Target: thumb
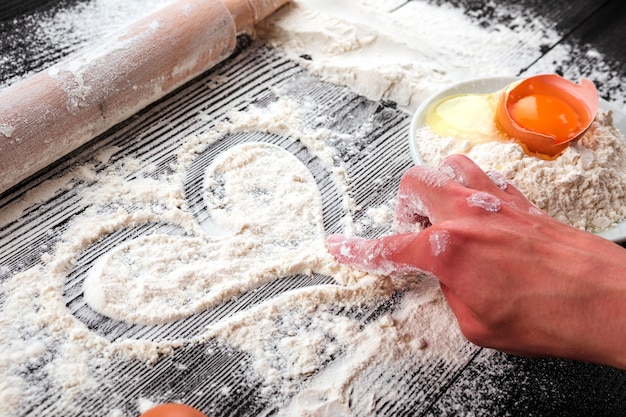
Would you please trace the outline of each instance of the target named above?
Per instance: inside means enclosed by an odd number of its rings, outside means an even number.
[[[353,268],[377,275],[413,275],[424,271],[420,266],[420,259],[422,240],[416,232],[383,237],[371,240],[357,237],[349,237],[342,235],[332,235],[327,238],[326,245],[329,252],[335,257],[338,262]]]

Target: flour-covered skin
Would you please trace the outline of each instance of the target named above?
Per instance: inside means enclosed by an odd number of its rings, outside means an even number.
[[[410,207],[407,196],[417,196],[430,215],[430,226],[418,232],[393,235],[371,240],[333,236],[329,239],[328,250],[341,262],[357,268],[372,267],[373,271],[404,274],[412,269],[432,274],[438,278],[443,292],[465,336],[476,344],[523,356],[552,356],[600,363],[626,369],[626,355],[622,348],[626,341],[626,276],[622,267],[626,259],[626,251],[612,242],[562,223],[544,214],[511,185],[503,188],[466,156],[454,155],[443,160],[444,171],[462,172],[463,185],[451,179],[443,185],[433,186],[432,178],[437,172],[424,166],[410,168],[400,183],[401,204]],[[342,257],[333,242],[339,242],[343,253],[350,253],[350,257]]]
[[[403,235],[397,235],[395,239],[387,241],[369,241],[364,239],[351,237],[351,238],[340,235],[332,235],[327,240],[327,246],[329,251],[335,256],[337,260],[343,263],[348,264],[357,269],[378,275],[414,275],[423,272],[418,268],[409,263],[405,263],[395,258],[395,255],[409,250],[414,241],[414,234],[405,234]]]

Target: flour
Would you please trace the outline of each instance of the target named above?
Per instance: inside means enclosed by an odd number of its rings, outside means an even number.
[[[594,232],[605,230],[626,218],[626,143],[623,136],[613,125],[611,113],[600,111],[591,127],[583,137],[571,145],[555,160],[547,160],[526,155],[522,148],[514,142],[492,142],[475,145],[462,152],[469,156],[484,170],[498,172],[517,187],[528,199],[551,216],[560,221],[581,229]],[[438,166],[446,155],[459,152],[459,141],[450,137],[441,138],[428,127],[421,127],[416,134],[418,150],[426,163],[434,167]]]
[[[186,345],[215,340],[253,355],[255,373],[263,382],[262,394],[280,406],[297,394],[294,407],[302,401],[301,387],[309,381],[315,381],[305,393],[318,409],[330,401],[337,407],[347,407],[351,400],[346,390],[352,380],[361,378],[365,371],[374,373],[382,363],[408,355],[416,366],[441,357],[452,363],[462,363],[466,344],[433,278],[396,279],[368,276],[338,265],[325,250],[319,191],[308,170],[292,156],[276,146],[255,142],[235,146],[219,155],[205,171],[204,199],[221,231],[217,236],[207,235],[181,204],[181,179],[196,155],[224,134],[246,129],[252,117],[271,130],[281,131],[282,122],[290,120],[300,127],[297,110],[285,100],[263,110],[252,106],[249,112],[232,112],[220,132],[209,131],[197,137],[189,137],[179,152],[176,169],[168,178],[151,179],[152,167],[141,168],[129,179],[125,174],[139,167],[132,159],[120,159],[92,178],[96,184],[83,190],[83,197],[92,204],[65,232],[54,253],[43,256],[44,264],[2,283],[4,302],[1,351],[17,352],[0,363],[0,379],[10,384],[0,391],[6,398],[0,410],[7,415],[15,414],[22,403],[36,400],[47,393],[47,384],[29,387],[29,377],[18,370],[30,363],[43,363],[48,371],[39,377],[60,389],[55,408],[69,412],[80,409],[78,398],[92,395],[107,378],[108,363],[115,358],[137,359],[152,363]],[[110,317],[136,323],[159,323],[181,319],[284,275],[319,273],[337,278],[337,283],[358,283],[351,286],[327,285],[291,292],[221,321],[188,339],[111,341],[90,331],[65,308],[63,285],[78,256],[108,234],[153,222],[172,224],[182,232],[174,235],[151,234],[124,242],[95,262],[84,284],[86,301],[96,310]],[[395,309],[364,327],[361,319],[340,312],[360,308],[364,315],[383,298],[400,291],[405,292]],[[316,152],[334,162],[329,150],[317,141],[325,136],[319,132],[295,133]],[[101,152],[84,169],[89,172],[110,159],[116,148]],[[382,208],[374,217],[383,222],[388,218],[388,211]],[[338,387],[331,400],[325,391],[331,387]],[[342,379],[331,369],[342,368]],[[345,359],[321,371],[341,357]],[[334,179],[340,185],[343,176]]]
[[[262,38],[287,51],[292,58],[320,77],[330,82],[347,86],[358,93],[374,100],[384,99],[393,101],[413,112],[422,101],[437,90],[458,80],[492,76],[516,74],[519,63],[530,60],[531,51],[538,50],[542,43],[557,42],[557,33],[537,21],[512,29],[501,26],[489,30],[481,29],[461,14],[447,6],[434,7],[426,2],[348,1],[313,0],[309,1],[294,1],[260,24],[257,31]]]
[[[350,392],[352,381],[362,378],[364,374],[376,371],[378,365],[410,356],[411,362],[416,367],[435,358],[444,358],[452,363],[462,361],[466,344],[444,299],[435,280],[430,278],[408,282],[369,277],[358,287],[330,287],[305,290],[287,295],[276,301],[216,326],[207,333],[254,355],[256,371],[265,378],[266,396],[286,398],[296,395],[290,406],[283,410],[280,415],[289,415],[305,403],[305,407],[326,408],[330,412],[337,409],[348,410],[350,402],[358,402],[358,408],[378,393],[368,393],[367,398],[354,398]],[[356,319],[343,316],[340,311],[345,308],[364,308],[378,297],[388,293],[393,288],[414,288],[403,296],[397,308],[365,327]],[[313,379],[307,390],[299,393],[302,382]],[[337,356],[342,357],[339,361],[330,361]]]
[[[429,242],[431,247],[431,251],[434,256],[438,256],[444,253],[448,247],[449,243],[450,236],[448,231],[444,229],[445,230],[438,230],[430,234],[429,238]]]
[[[477,207],[489,212],[493,213],[498,212],[501,208],[501,201],[489,193],[479,192],[475,192],[466,199],[468,206],[473,207]]]
[[[45,64],[44,60],[47,55],[57,59],[75,52],[124,27],[171,3],[174,0],[147,0],[140,3],[117,0],[97,0],[99,1],[78,2],[71,7],[52,7],[49,11],[39,12],[16,19],[12,22],[19,31],[13,37],[26,36],[31,41],[28,45],[28,49],[23,50],[23,41],[16,39],[6,39],[13,48],[4,47],[0,53],[0,61],[7,70],[0,82],[0,89],[45,68],[33,66],[33,60],[39,65]],[[24,33],[19,32],[23,27]],[[7,79],[11,74],[15,76]]]
[[[11,138],[12,134],[14,133],[15,129],[13,126],[6,124],[0,124],[0,134],[4,135],[6,139],[7,138]]]
[[[205,199],[213,220],[223,232],[218,238],[192,238],[161,235],[145,236],[129,242],[109,252],[94,267],[85,282],[85,297],[91,307],[110,317],[135,323],[154,323],[178,320],[211,307],[278,276],[286,276],[316,267],[316,256],[329,263],[324,247],[321,203],[315,182],[309,171],[292,155],[274,145],[254,143],[236,146],[223,153],[207,170],[205,181]]]
[[[316,112],[303,100],[296,102],[275,91],[276,101],[228,109],[222,120],[207,112],[191,115],[213,127],[177,138],[177,149],[165,168],[118,156],[126,151],[112,145],[60,177],[48,181],[2,209],[0,222],[4,227],[59,192],[74,191],[81,202],[34,268],[18,272],[1,265],[0,300],[0,415],[21,415],[26,408],[61,415],[132,415],[117,407],[110,410],[85,409],[85,398],[101,406],[102,396],[115,391],[128,364],[155,366],[172,361],[177,353],[194,346],[233,349],[250,355],[246,376],[277,415],[374,415],[377,404],[395,404],[407,396],[423,398],[438,384],[446,386],[448,373],[461,372],[476,349],[464,339],[435,279],[426,275],[376,276],[339,266],[325,250],[321,195],[308,167],[281,148],[258,141],[224,149],[202,172],[201,205],[211,213],[201,222],[192,211],[185,192],[186,177],[197,158],[226,136],[246,132],[266,132],[295,140],[324,166],[339,195],[336,202],[343,214],[341,225],[347,233],[388,233],[392,227],[394,202],[359,210],[352,196],[349,161],[373,150],[355,147],[362,133],[333,135],[334,146],[329,145],[330,130],[304,121],[305,114]],[[286,52],[292,59],[327,81],[338,83],[374,100],[392,100],[409,112],[434,91],[467,77],[516,74],[520,62],[529,62],[541,45],[559,37],[539,20],[532,26],[480,28],[458,10],[420,2],[370,0],[350,1],[304,0],[293,2],[258,27],[257,36]],[[326,275],[332,282],[286,292],[231,315],[225,314],[186,337],[140,332],[117,339],[87,326],[63,295],[86,267],[83,289],[86,307],[98,319],[151,325],[176,323],[218,305],[255,293],[261,285],[296,276]],[[159,0],[137,3],[97,0],[46,17],[37,32],[67,53],[138,16],[168,2]],[[613,140],[609,134],[573,146],[571,160],[585,169],[602,145]],[[165,398],[135,389],[118,403],[143,412]],[[240,385],[214,386],[205,381],[202,389],[179,401],[202,397],[214,390],[225,397],[238,396]],[[446,252],[448,235],[432,234],[430,245],[434,256]],[[513,148],[499,154],[514,166],[527,164]],[[500,172],[520,187],[529,180],[512,168]],[[229,77],[215,76],[205,84],[211,91],[227,84]],[[608,117],[598,119],[592,130],[611,133]],[[120,243],[108,246],[109,237],[129,233]],[[132,386],[146,381],[135,375],[123,381]],[[620,155],[606,155],[604,163],[611,166]],[[548,182],[554,173],[544,169],[539,177]],[[175,367],[193,373],[197,363]],[[167,390],[171,381],[149,380]],[[85,255],[100,247],[98,261]],[[568,182],[575,184],[583,179],[575,175]],[[584,192],[592,193],[596,184],[589,184]],[[11,136],[8,125],[0,133]],[[615,181],[611,175],[598,181]]]

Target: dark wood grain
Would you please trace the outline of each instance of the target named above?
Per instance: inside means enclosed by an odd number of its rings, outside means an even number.
[[[61,2],[57,0],[5,0],[0,3],[0,22],[10,21],[16,17],[26,14],[30,14],[38,10],[46,10],[53,6],[58,6]],[[69,3],[67,0],[64,3]]]
[[[379,415],[434,416],[459,415],[487,415],[535,416],[556,415],[581,416],[626,416],[626,373],[609,367],[554,359],[528,359],[515,357],[471,346],[467,362],[446,368],[439,364],[430,364],[397,378],[392,364],[377,376],[372,368],[361,376],[364,381],[371,377],[390,378],[390,389],[402,394],[401,401],[376,404]],[[534,0],[496,2],[489,0],[431,0],[437,4],[448,4],[460,8],[480,25],[512,24],[513,17],[495,13],[495,8],[505,4],[528,9],[553,22],[561,35],[560,41],[577,47],[568,65],[579,67],[594,66],[594,61],[584,53],[593,47],[611,61],[607,70],[619,76],[626,76],[626,4],[616,0],[556,1]],[[392,144],[387,149],[402,149],[409,116],[385,103],[375,103],[341,89],[326,85],[310,77],[290,62],[267,51],[250,50],[221,67],[232,80],[223,87],[232,96],[239,95],[243,85],[251,85],[250,79],[243,76],[237,65],[253,68],[264,63],[261,59],[275,59],[278,63],[270,80],[260,80],[273,88],[293,77],[293,97],[313,96],[342,118],[330,129],[342,133],[354,133],[363,125],[358,121],[372,118],[379,123],[365,136],[377,144]],[[150,138],[154,147],[167,146],[170,151],[178,146],[163,132],[154,132],[152,126],[155,121],[191,129],[193,123],[176,110],[186,106],[221,117],[225,102],[213,98],[207,90],[200,88],[210,79],[208,75],[147,109],[128,123],[110,132],[31,182],[31,186],[61,173],[74,163],[103,148],[114,145],[139,158],[146,157],[137,138]],[[37,70],[71,51],[50,48],[44,56],[29,56],[33,40],[26,36],[33,22],[27,17],[39,13],[49,13],[78,1],[28,0],[5,0],[0,6],[0,50],[7,51],[18,60],[15,64],[3,63],[0,82]],[[56,201],[24,214],[22,222],[0,232],[0,259],[12,268],[26,268],[37,263],[42,254],[28,248],[43,246],[50,230],[62,230],[67,220],[64,212],[51,209],[55,203],[70,205],[78,212],[84,208],[78,196],[67,193],[56,197]],[[388,159],[395,162],[382,164],[380,154],[365,155],[361,164],[370,171],[354,170],[357,203],[364,207],[383,203],[393,195],[399,177],[411,164],[409,155],[398,151]],[[118,364],[119,379],[128,383],[123,389],[128,398],[156,394],[163,388],[157,378],[137,388],[131,382],[157,369],[175,376],[170,388],[183,396],[204,384],[205,380],[193,374],[184,374],[170,362],[164,361],[149,370],[142,363]],[[206,371],[202,376],[214,380],[218,378],[243,378],[240,368],[247,358],[218,351],[217,357],[208,356],[202,346],[178,351],[175,360]],[[233,415],[232,410],[238,408],[236,415],[254,415],[262,412],[266,405],[252,386],[231,398],[231,403],[209,395],[201,400],[218,415]],[[85,404],[95,409],[106,404],[111,387],[103,387],[103,396],[86,399]],[[545,44],[534,62],[522,63],[530,68],[542,59],[550,60],[553,44]],[[383,190],[374,186],[370,180],[372,175],[391,178]],[[269,89],[252,97],[260,102],[274,99]],[[40,415],[45,415],[45,406],[53,406],[56,398],[52,395],[45,403],[38,405]],[[165,154],[154,164],[165,171],[170,161]],[[130,415],[134,410],[130,400],[122,407]],[[68,288],[68,294],[81,293],[78,285],[75,290]],[[21,198],[17,192],[4,201]],[[73,298],[68,301],[69,308],[76,309]],[[317,115],[311,113],[309,122],[313,123]],[[225,375],[224,371],[232,368],[233,375]],[[80,313],[77,318],[87,321]]]
[[[479,25],[488,28],[498,24],[503,24],[513,28],[516,24],[513,14],[502,13],[502,9],[509,10],[520,9],[532,11],[534,15],[552,23],[560,35],[556,42],[543,44],[534,61],[523,63],[519,75],[535,73],[534,68],[544,61],[549,63],[553,61],[552,49],[559,45],[568,45],[573,49],[570,57],[554,69],[556,73],[574,79],[584,76],[591,79],[597,86],[602,98],[609,101],[617,100],[619,105],[624,105],[626,90],[617,79],[626,77],[626,36],[626,3],[619,0],[606,0],[600,1],[586,0],[574,1],[508,0],[497,2],[485,0],[429,0],[434,4],[444,4],[459,8]]]
[[[626,49],[622,46],[626,45],[626,3],[619,0],[611,0],[603,2],[586,1],[582,2],[571,2],[569,7],[561,10],[572,10],[572,5],[578,5],[575,12],[571,14],[561,13],[557,5],[550,15],[551,20],[557,22],[557,28],[563,31],[565,38],[579,45],[591,45],[607,57],[622,64],[626,64]],[[552,8],[556,2],[542,2]]]

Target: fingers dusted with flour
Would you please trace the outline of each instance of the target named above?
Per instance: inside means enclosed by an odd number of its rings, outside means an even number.
[[[354,237],[348,237],[340,235],[332,235],[327,240],[327,247],[329,251],[339,262],[360,270],[381,275],[400,274],[405,275],[418,273],[423,270],[424,266],[420,264],[419,260],[416,255],[422,252],[421,239],[417,234],[402,234],[370,240]]]
[[[500,211],[501,199],[487,192],[506,194],[504,189],[509,188],[497,184],[469,159],[463,156],[449,157],[437,171],[424,166],[414,167],[407,171],[400,182],[396,214],[396,227],[398,234],[373,240],[337,235],[331,236],[327,242],[328,249],[340,262],[371,273],[404,275],[425,272],[436,274],[441,271],[441,264],[447,264],[446,252],[451,243],[451,235],[448,227],[454,228],[454,222],[462,218],[472,216],[476,208],[487,213]],[[454,232],[460,236],[459,242],[463,242],[462,233]],[[463,248],[456,244],[458,250]]]
[[[425,166],[417,166],[408,170],[400,181],[396,211],[396,227],[398,234],[372,240],[335,235],[328,238],[327,249],[341,262],[368,272],[383,274],[407,274],[421,271],[436,274],[441,273],[440,265],[449,263],[448,256],[461,256],[466,241],[472,237],[474,223],[484,221],[484,215],[499,213],[505,205],[509,209],[520,209],[525,213],[534,207],[515,187],[499,174],[486,174],[470,159],[461,155],[447,157],[437,171]],[[441,279],[446,280],[445,270]]]
[[[500,174],[496,172],[485,173],[470,159],[462,155],[453,155],[446,158],[437,170],[424,166],[417,166],[408,170],[402,178],[399,186],[396,213],[396,227],[398,233],[415,232],[423,229],[431,225],[451,220],[456,220],[465,215],[473,215],[467,208],[482,208],[488,212],[498,212],[503,203],[529,212],[531,208],[540,213],[521,193]]]
[[[410,274],[422,271],[437,274],[441,269],[439,264],[447,262],[445,254],[451,243],[451,229],[458,238],[458,243],[464,242],[462,222],[480,220],[480,214],[499,212],[503,203],[497,194],[506,199],[521,197],[521,201],[531,205],[518,191],[503,178],[486,174],[474,163],[465,156],[456,155],[447,158],[437,171],[425,166],[414,167],[407,171],[400,182],[396,212],[396,227],[398,234],[373,240],[335,235],[330,237],[327,242],[328,249],[340,262],[371,273],[386,274]],[[461,245],[456,245],[458,250],[462,250]]]

